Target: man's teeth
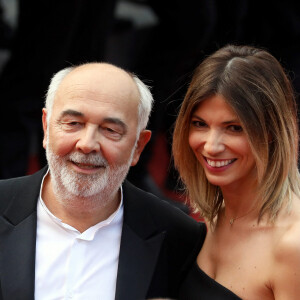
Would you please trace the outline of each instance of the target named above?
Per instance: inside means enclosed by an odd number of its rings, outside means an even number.
[[[215,161],[207,159],[207,163],[212,167],[222,167],[227,165],[233,162],[235,160],[233,159],[229,160]]]

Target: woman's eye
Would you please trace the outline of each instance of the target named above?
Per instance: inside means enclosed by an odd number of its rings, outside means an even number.
[[[202,128],[202,127],[206,127],[207,126],[205,122],[197,120],[192,120],[191,124],[195,127]]]
[[[230,125],[229,128],[231,131],[236,132],[242,132],[243,130],[242,126],[238,125]]]

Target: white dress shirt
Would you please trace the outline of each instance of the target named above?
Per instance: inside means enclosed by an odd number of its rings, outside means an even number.
[[[111,300],[115,299],[116,282],[122,225],[123,221],[123,194],[121,188],[121,202],[117,210],[107,219],[89,228],[85,232],[81,233],[70,225],[64,223],[50,212],[43,201],[40,193],[37,209],[37,229],[36,252],[35,279],[35,300],[42,300],[70,299],[83,300]],[[40,187],[42,191],[43,181]]]

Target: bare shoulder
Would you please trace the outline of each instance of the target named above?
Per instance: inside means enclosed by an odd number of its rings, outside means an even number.
[[[273,248],[274,266],[273,278],[272,282],[275,299],[299,299],[300,291],[300,199],[295,196],[290,213],[285,212],[279,216],[278,221],[275,227]]]

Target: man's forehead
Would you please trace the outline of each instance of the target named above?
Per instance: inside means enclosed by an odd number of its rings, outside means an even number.
[[[124,100],[139,101],[139,92],[136,84],[131,76],[123,70],[117,67],[103,63],[98,63],[96,64],[89,64],[78,67],[68,74],[62,81],[57,91],[57,98],[65,97],[63,95],[71,95],[75,96],[83,92],[94,96],[101,95],[115,97]]]
[[[135,85],[135,84],[131,76],[127,72],[120,68],[110,64],[106,63],[92,63],[83,65],[77,67],[68,74],[62,82],[68,82],[73,80],[80,81],[88,80],[101,81],[107,82],[111,80],[116,81],[123,81],[128,83],[126,84],[131,84]]]

